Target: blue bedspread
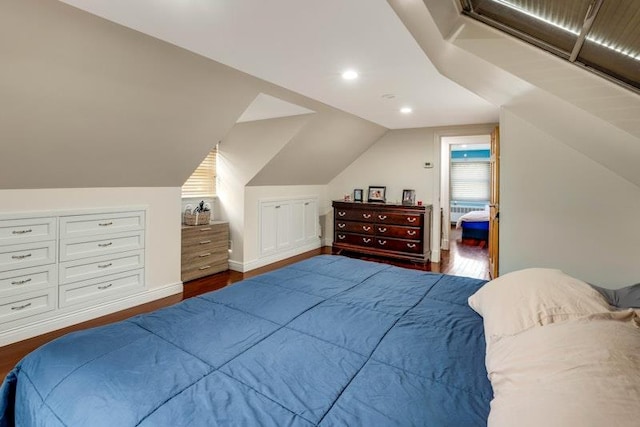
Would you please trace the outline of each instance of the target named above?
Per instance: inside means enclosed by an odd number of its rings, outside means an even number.
[[[337,256],[319,256],[224,288],[158,311],[99,328],[73,333],[47,344],[24,358],[5,380],[0,391],[1,426],[19,425],[60,426],[369,426],[486,426],[492,392],[484,364],[485,343],[481,318],[467,306],[467,298],[485,282],[478,280],[417,271]]]

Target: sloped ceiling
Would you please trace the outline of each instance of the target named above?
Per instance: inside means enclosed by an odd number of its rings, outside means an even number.
[[[333,144],[313,146],[322,139],[314,136],[318,127],[337,126],[335,130],[325,129],[326,136],[344,132],[341,142],[355,137],[358,152],[364,146],[373,144],[384,128],[177,47],[89,14],[57,1],[45,0],[3,0],[0,4],[0,57],[4,60],[0,72],[0,189],[99,187],[142,187],[181,186],[209,150],[229,133],[238,119],[260,92],[316,112],[314,124],[308,132],[314,143],[298,136],[286,149],[299,152],[312,145],[316,162],[331,165],[335,152]],[[324,180],[328,183],[331,174],[310,168],[295,168],[283,179],[270,168],[262,176],[262,183],[284,183],[288,184]],[[343,122],[358,124],[344,127]]]

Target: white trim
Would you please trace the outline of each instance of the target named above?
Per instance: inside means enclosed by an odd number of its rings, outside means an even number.
[[[134,211],[145,211],[145,216],[148,209],[148,205],[127,205],[116,207],[112,206],[108,207],[98,208],[70,209],[31,211],[26,211],[6,212],[0,213],[0,219],[21,219],[38,218],[52,216],[70,216],[90,214],[124,213]]]
[[[244,273],[273,263],[322,247],[320,239],[316,239],[314,242],[306,245],[297,247],[290,250],[277,253],[269,256],[263,257],[247,262],[243,263],[236,261],[229,261],[229,268],[232,270]]]
[[[183,292],[183,282],[179,282],[162,286],[102,304],[75,311],[62,313],[56,316],[47,318],[41,321],[14,328],[0,333],[0,346],[3,346],[50,332],[120,311]]]

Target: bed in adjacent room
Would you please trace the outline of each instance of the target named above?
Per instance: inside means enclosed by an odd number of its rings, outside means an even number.
[[[476,211],[471,211],[461,216],[457,221],[456,228],[462,228],[462,239],[488,240],[489,224],[489,210],[480,210]]]
[[[158,311],[99,328],[73,333],[47,344],[24,358],[6,379],[0,392],[0,426],[12,426],[15,418],[21,425],[70,426],[177,426],[181,425],[366,426],[407,425],[451,426],[486,426],[492,393],[484,362],[485,346],[482,318],[469,307],[466,300],[486,282],[480,280],[436,274],[326,254],[253,278]]]

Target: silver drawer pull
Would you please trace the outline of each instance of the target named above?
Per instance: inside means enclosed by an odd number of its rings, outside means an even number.
[[[31,303],[26,303],[26,304],[19,306],[12,306],[11,309],[15,311],[24,309],[32,305]]]
[[[378,229],[379,232],[384,233],[388,230],[386,229],[388,228],[380,227]]]
[[[346,212],[340,211],[338,211],[338,215],[341,216],[341,217],[346,215]]]
[[[369,231],[371,230],[371,226],[364,226],[362,227],[364,231]]]
[[[32,254],[30,252],[29,254],[21,255],[13,255],[12,258],[13,259],[19,260],[27,258],[32,256]]]
[[[202,258],[207,257],[211,255],[211,253],[206,253],[198,255],[201,259]]]
[[[199,270],[205,270],[211,268],[211,266],[207,265],[206,266],[200,267]]]
[[[380,220],[384,220],[388,217],[385,215],[378,215],[378,217]]]
[[[107,263],[109,264],[103,264],[96,266],[99,268],[107,268],[113,265],[112,263]]]
[[[27,279],[26,279],[18,281],[12,281],[11,284],[14,285],[21,285],[29,282],[33,279],[29,278]]]
[[[338,237],[338,239],[343,240],[346,238],[346,235],[339,234]]]
[[[364,243],[368,243],[372,241],[371,240],[370,238],[364,238],[362,239]]]
[[[16,230],[12,231],[12,234],[24,234],[29,233],[33,231],[32,229],[29,229],[25,230]]]
[[[282,207],[280,205],[276,205],[275,208],[278,209]]]
[[[363,218],[368,219],[371,217],[371,214],[368,214],[364,213],[362,214]]]
[[[415,217],[407,217],[407,221],[412,223],[416,221],[418,219]]]
[[[210,227],[206,227],[208,228],[201,228],[200,230],[201,232],[205,231],[209,231],[213,229]]]
[[[415,234],[418,233],[414,230],[407,230],[407,234],[411,236],[417,235]]]
[[[98,287],[99,290],[104,290],[109,288],[112,287],[112,283],[107,284],[109,285],[99,286]]]
[[[378,240],[378,243],[381,245],[386,245],[387,241],[385,240]]]
[[[114,243],[110,242],[108,243],[103,243],[97,245],[100,247],[107,247],[112,245]]]
[[[199,244],[201,245],[211,243],[211,240],[203,240],[205,241],[200,241]]]
[[[307,206],[309,205],[309,202],[305,202],[304,205]]]
[[[113,222],[106,222],[104,223],[100,223],[97,225],[102,226],[109,226],[113,225]]]
[[[407,247],[412,249],[415,248],[416,248],[416,244],[412,243],[407,243]]]
[[[342,223],[338,223],[338,227],[341,228],[343,228],[347,225],[343,223]]]

